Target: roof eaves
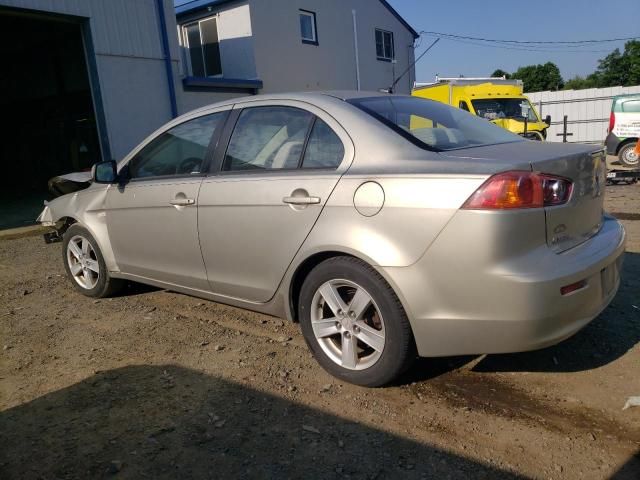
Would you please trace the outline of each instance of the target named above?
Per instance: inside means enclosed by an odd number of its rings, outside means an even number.
[[[209,7],[218,6],[222,4],[227,3],[234,0],[192,0],[179,5],[174,7],[175,13],[177,16],[183,14],[188,13]]]
[[[414,36],[414,40],[420,37],[420,35],[391,5],[385,0],[380,0],[381,3],[393,14],[395,18],[403,24],[410,32]]]
[[[217,6],[234,0],[192,0],[175,7],[175,14],[179,15],[212,6]],[[420,35],[386,0],[380,0],[384,7],[412,34],[416,40]]]

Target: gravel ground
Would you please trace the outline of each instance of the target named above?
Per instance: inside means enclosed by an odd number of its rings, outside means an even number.
[[[0,478],[275,478],[497,478],[640,479],[640,407],[621,410],[629,396],[640,395],[640,184],[607,188],[607,209],[624,220],[629,240],[621,289],[609,309],[574,337],[554,347],[531,353],[421,360],[393,387],[371,390],[344,384],[325,374],[309,355],[297,327],[285,321],[153,288],[132,284],[124,295],[106,300],[92,300],[75,293],[64,274],[59,244],[45,245],[38,236],[0,241]]]

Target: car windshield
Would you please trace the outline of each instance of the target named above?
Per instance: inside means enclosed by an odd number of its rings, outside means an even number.
[[[380,96],[353,99],[349,102],[376,118],[418,146],[432,150],[449,150],[477,146],[523,141],[522,138],[502,128],[480,119],[468,113],[441,103],[416,97],[400,96]]]
[[[538,120],[532,107],[528,100],[521,98],[502,98],[498,99],[482,99],[472,100],[473,107],[479,117],[489,120],[494,120],[508,118],[522,120],[526,117],[529,122],[537,122]]]

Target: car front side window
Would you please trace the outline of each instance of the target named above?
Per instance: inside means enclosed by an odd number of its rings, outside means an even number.
[[[128,176],[132,179],[200,174],[204,165],[210,141],[216,129],[221,128],[228,112],[220,112],[194,119],[176,126],[160,135],[144,147],[128,164]]]

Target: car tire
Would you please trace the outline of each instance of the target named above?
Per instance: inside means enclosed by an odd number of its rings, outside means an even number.
[[[332,375],[347,382],[368,387],[379,387],[390,383],[408,368],[416,358],[416,348],[411,328],[405,312],[396,294],[383,278],[374,268],[354,257],[334,257],[319,264],[308,274],[302,286],[299,298],[299,316],[302,333],[312,353],[321,366]]]
[[[636,141],[625,144],[622,146],[618,153],[618,157],[621,164],[628,167],[637,167],[640,162],[640,156],[635,153]]]
[[[123,288],[125,284],[124,280],[112,278],[109,274],[102,254],[97,243],[89,231],[80,225],[74,224],[64,233],[62,254],[64,266],[71,282],[77,291],[88,297],[99,298],[111,296]]]

